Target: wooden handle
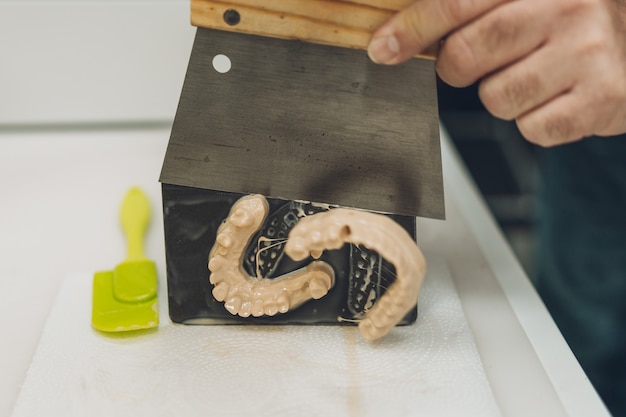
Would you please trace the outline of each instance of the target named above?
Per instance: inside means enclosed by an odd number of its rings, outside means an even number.
[[[373,32],[396,12],[416,0],[191,0],[191,22],[194,26],[287,39],[295,39],[315,43],[360,49],[366,49]],[[436,47],[432,47],[420,57],[435,58]]]

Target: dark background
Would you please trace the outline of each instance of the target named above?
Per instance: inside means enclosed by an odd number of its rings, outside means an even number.
[[[490,115],[479,100],[477,84],[462,89],[451,87],[438,80],[438,92],[441,121],[478,187],[491,211],[525,270],[532,280],[534,275],[533,260],[535,245],[533,234],[536,216],[535,209],[535,195],[539,181],[537,170],[536,151],[537,147],[523,139],[514,123],[500,120]]]

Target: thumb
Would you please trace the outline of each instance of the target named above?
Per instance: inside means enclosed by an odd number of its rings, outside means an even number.
[[[476,0],[470,1],[448,0],[417,0],[393,16],[378,29],[374,33],[368,46],[368,55],[373,62],[383,64],[397,64],[403,62],[420,53],[437,42],[450,32],[462,26],[506,0]]]

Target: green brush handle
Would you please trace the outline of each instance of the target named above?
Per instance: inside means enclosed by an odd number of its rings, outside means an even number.
[[[146,259],[143,247],[143,239],[149,223],[151,214],[150,203],[147,197],[143,191],[137,187],[133,187],[127,193],[122,203],[120,214],[121,223],[127,240],[127,256],[126,261],[137,261]]]

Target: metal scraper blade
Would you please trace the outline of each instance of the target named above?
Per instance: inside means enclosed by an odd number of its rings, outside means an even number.
[[[445,218],[435,72],[433,60],[417,59],[392,67],[373,64],[364,51],[302,42],[198,28],[160,179],[162,183],[241,193],[259,193],[269,197],[318,202],[404,215]],[[212,61],[218,55],[227,55],[232,66],[227,73],[217,72]]]

